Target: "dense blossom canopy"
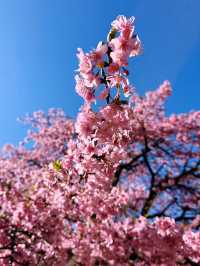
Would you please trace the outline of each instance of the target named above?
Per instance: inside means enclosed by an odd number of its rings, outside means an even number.
[[[32,129],[24,141],[17,147],[6,145],[3,150],[0,159],[0,265],[49,266],[104,266],[108,265],[121,266],[153,266],[200,265],[200,111],[177,115],[165,116],[164,106],[166,98],[172,93],[170,83],[166,80],[157,90],[147,92],[144,97],[139,96],[129,81],[128,61],[130,57],[137,56],[142,50],[139,38],[135,31],[134,18],[119,16],[113,22],[106,41],[100,42],[94,50],[84,54],[83,49],[78,49],[79,68],[76,77],[76,91],[85,101],[75,122],[65,116],[61,110],[50,110],[46,116],[43,112],[36,112],[24,120],[32,125]],[[94,111],[93,104],[101,101],[98,111]]]

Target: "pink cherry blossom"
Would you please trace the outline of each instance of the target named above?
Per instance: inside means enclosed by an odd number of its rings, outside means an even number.
[[[0,266],[38,266],[76,266],[103,266],[107,265],[120,266],[157,266],[200,265],[200,135],[200,110],[182,114],[165,115],[165,102],[173,91],[169,81],[164,81],[157,89],[147,92],[141,97],[130,82],[128,69],[129,57],[138,55],[141,50],[141,44],[138,37],[134,35],[134,18],[119,16],[111,25],[115,28],[114,33],[107,42],[100,42],[95,50],[85,53],[79,48],[79,69],[76,77],[76,91],[85,101],[78,114],[77,118],[73,120],[66,116],[62,110],[50,109],[47,114],[39,110],[21,120],[30,124],[31,128],[22,142],[17,146],[9,144],[5,145],[0,155]],[[99,100],[107,101],[94,108],[92,103]]]
[[[99,42],[96,49],[90,53],[90,57],[94,64],[96,64],[96,65],[101,67],[102,65],[103,67],[104,62],[103,57],[106,53],[108,49],[107,44],[103,44],[102,42]]]
[[[87,73],[91,71],[92,69],[92,63],[88,55],[84,54],[83,50],[80,48],[78,48],[78,51],[77,56],[80,62],[79,65],[79,71],[84,72],[82,73]]]
[[[94,101],[93,87],[92,89],[92,87],[88,87],[84,84],[84,80],[82,79],[81,79],[77,74],[75,78],[76,80],[76,90],[79,95],[84,98],[86,102],[90,102]]]
[[[118,16],[116,20],[113,21],[111,25],[112,25],[112,27],[121,32],[123,37],[127,38],[127,39],[131,37],[134,30],[134,26],[133,25],[135,19],[134,17],[130,17],[128,20],[125,16],[121,15],[119,16]]]

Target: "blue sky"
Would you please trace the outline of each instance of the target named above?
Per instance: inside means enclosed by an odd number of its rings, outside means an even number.
[[[150,89],[156,88],[163,80],[167,79],[171,81],[173,88],[173,95],[167,103],[167,113],[177,113],[200,109],[200,17],[200,0],[170,0],[166,1],[154,0],[103,0],[99,1],[91,0],[60,0],[56,1],[48,0],[0,0],[0,115],[0,146],[9,142],[16,144],[24,137],[27,128],[16,122],[16,118],[40,109],[46,110],[51,107],[63,108],[69,116],[75,117],[82,102],[74,90],[74,71],[77,67],[76,50],[78,46],[86,50],[96,47],[97,42],[105,38],[111,22],[118,14],[136,17],[136,29],[143,43],[144,51],[143,55],[131,61],[130,67],[131,73],[131,80],[141,94]]]

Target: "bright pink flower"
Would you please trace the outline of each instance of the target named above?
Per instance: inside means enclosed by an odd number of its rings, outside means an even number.
[[[131,50],[130,54],[130,58],[131,57],[138,55],[142,52],[142,49],[141,42],[138,36],[135,38],[134,39],[134,43]]]
[[[85,86],[88,87],[98,87],[100,83],[100,79],[98,75],[95,75],[91,73],[85,74],[81,73],[81,77],[83,78]]]
[[[77,75],[75,76],[76,84],[76,92],[87,102],[93,102],[95,100],[94,95],[93,88],[91,87],[87,87],[85,84],[83,79],[82,79]]]
[[[83,109],[83,112],[80,112],[77,118],[76,125],[75,123],[76,132],[81,136],[86,137],[90,136],[93,130],[96,123],[96,118],[95,113],[90,110],[89,111],[86,105]]]
[[[107,44],[103,44],[102,42],[99,42],[96,49],[95,50],[91,52],[89,56],[94,64],[95,65],[98,67],[103,67],[104,65],[104,61],[103,57],[106,53],[108,49],[107,46]]]
[[[123,88],[124,96],[127,97],[128,97],[133,94],[134,90],[134,88],[130,85],[125,85]]]
[[[112,25],[112,27],[121,32],[123,36],[123,37],[127,39],[131,37],[134,30],[134,26],[133,26],[135,18],[134,17],[130,17],[128,20],[125,16],[121,15],[119,16],[118,16],[116,20],[113,21],[111,25]]]
[[[128,40],[122,37],[117,37],[119,38],[114,38],[110,43],[111,48],[114,50],[122,51],[122,52],[126,53],[130,53],[133,49],[135,46],[135,40],[131,38],[129,39]]]
[[[88,55],[84,54],[83,50],[80,48],[78,48],[78,51],[77,56],[79,60],[79,71],[85,73],[87,73],[91,71],[92,69],[92,64],[91,60]]]
[[[128,60],[129,54],[128,54],[123,51],[117,50],[116,50],[112,52],[111,53],[110,55],[114,63],[120,66],[127,66],[128,64]]]
[[[157,218],[155,222],[155,226],[157,227],[157,232],[162,236],[167,236],[176,231],[174,230],[177,230],[177,226],[174,220],[175,219],[172,219],[168,217],[163,217],[165,218]]]
[[[124,78],[122,76],[115,74],[117,75],[111,75],[107,77],[107,79],[109,82],[109,86],[111,87],[115,87],[115,86],[119,87],[120,86],[122,81],[123,81]]]
[[[158,92],[161,94],[163,94],[163,97],[166,97],[171,95],[172,91],[172,89],[169,81],[164,81],[162,85],[160,87]]]

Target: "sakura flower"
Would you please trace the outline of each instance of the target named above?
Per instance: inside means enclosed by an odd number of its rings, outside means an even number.
[[[76,90],[77,92],[85,101],[90,103],[94,101],[95,100],[94,96],[94,92],[92,87],[87,87],[85,84],[83,79],[82,79],[77,75],[75,76],[76,84]]]
[[[135,18],[134,17],[130,17],[128,20],[125,16],[121,15],[119,16],[118,16],[116,20],[113,21],[111,25],[112,25],[112,27],[121,32],[122,36],[127,39],[131,37],[134,30],[134,26],[133,26]]]
[[[132,50],[136,47],[136,43],[135,39],[130,38],[129,40],[128,38],[128,40],[123,37],[119,36],[121,37],[115,38],[110,42],[110,46],[111,46],[113,50],[118,50],[127,54],[130,54]]]
[[[88,55],[84,54],[83,50],[80,48],[78,48],[78,51],[77,56],[79,60],[79,71],[82,73],[87,73],[91,71],[92,69],[92,64],[91,60]]]
[[[138,36],[137,35],[135,39],[134,37],[134,43],[131,50],[130,54],[130,58],[131,57],[138,55],[142,52],[142,47],[141,42]]]
[[[123,87],[123,92],[125,97],[127,97],[131,96],[134,92],[134,88],[130,85],[126,85],[124,86]]]
[[[96,49],[90,53],[89,57],[90,57],[93,62],[93,64],[100,68],[104,66],[104,61],[103,57],[106,53],[108,49],[107,46],[107,44],[103,44],[102,42],[99,42]]]
[[[111,53],[110,55],[114,63],[120,66],[127,66],[128,64],[128,60],[129,54],[124,52],[125,51],[118,50],[116,50],[112,52]]]
[[[167,217],[165,218],[157,218],[155,222],[155,226],[157,227],[157,232],[162,236],[166,236],[174,233],[176,232],[172,232],[176,230],[177,230],[175,221],[172,219]]]

